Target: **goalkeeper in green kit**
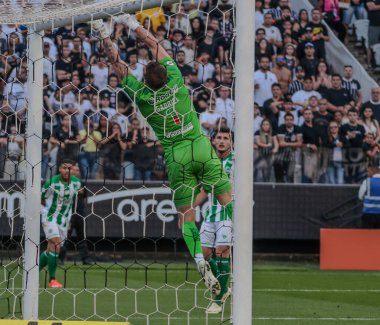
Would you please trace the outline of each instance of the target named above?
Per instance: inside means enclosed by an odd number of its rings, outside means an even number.
[[[117,49],[110,38],[107,30],[102,20],[94,21],[92,25],[103,40],[104,49],[110,61],[123,80],[123,88],[136,103],[141,113],[153,129],[164,148],[167,169],[174,202],[179,216],[179,223],[182,227],[183,237],[190,253],[194,259],[207,286],[213,294],[220,294],[220,284],[213,274],[209,264],[203,257],[199,232],[195,224],[195,208],[197,204],[197,197],[201,189],[215,196],[223,208],[232,214],[232,202],[230,181],[208,138],[202,135],[200,123],[196,114],[188,90],[184,84],[182,75],[175,62],[153,36],[141,26],[133,15],[125,14],[115,19],[118,23],[122,23],[136,32],[137,37],[144,41],[155,57],[157,61],[148,63],[145,68],[144,77],[144,83],[137,80],[133,75],[127,64],[120,59]]]

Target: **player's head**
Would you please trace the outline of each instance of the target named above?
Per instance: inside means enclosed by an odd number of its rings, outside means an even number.
[[[157,62],[151,62],[146,65],[146,67],[144,76],[146,85],[153,90],[157,90],[161,88],[166,84],[167,76],[167,72],[164,66]]]
[[[73,160],[69,159],[63,159],[60,163],[59,167],[59,171],[62,181],[67,182],[68,182],[70,177],[73,173],[72,170],[76,163]]]
[[[221,126],[215,130],[212,140],[213,144],[215,148],[218,153],[224,153],[231,150],[233,145],[233,134],[230,128]]]

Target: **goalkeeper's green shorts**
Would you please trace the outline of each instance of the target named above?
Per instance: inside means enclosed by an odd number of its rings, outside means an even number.
[[[193,140],[183,140],[174,145],[170,148],[165,148],[165,159],[167,167],[170,186],[173,192],[173,199],[176,207],[189,206],[193,203],[202,186],[207,193],[211,193],[216,196],[231,190],[231,186],[229,178],[224,170],[221,162],[211,144],[209,139],[203,135]]]

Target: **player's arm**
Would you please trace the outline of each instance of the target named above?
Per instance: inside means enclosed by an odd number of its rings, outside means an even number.
[[[136,35],[146,44],[158,62],[165,58],[169,57],[169,55],[154,36],[150,32],[140,25],[135,16],[130,14],[126,14],[121,16],[116,19],[117,21],[126,25],[131,29],[135,31]]]

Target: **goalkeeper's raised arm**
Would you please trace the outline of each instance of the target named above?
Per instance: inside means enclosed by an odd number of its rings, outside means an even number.
[[[115,22],[116,21],[125,25],[135,32],[137,36],[146,44],[152,53],[155,57],[157,61],[159,61],[169,56],[168,54],[158,41],[150,32],[140,25],[140,24],[136,19],[134,15],[126,14],[115,18]],[[108,58],[115,68],[119,73],[121,77],[127,74],[132,74],[131,69],[128,69],[128,65],[120,58],[117,47],[115,46],[110,37],[110,35],[105,26],[102,20],[95,20],[92,24],[93,29],[99,33],[100,37],[103,41],[105,52]]]

